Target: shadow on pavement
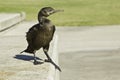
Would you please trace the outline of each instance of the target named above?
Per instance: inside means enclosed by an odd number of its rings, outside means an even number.
[[[34,60],[34,57],[29,55],[15,55],[14,58],[27,61]],[[35,58],[38,60],[43,60],[37,57]]]

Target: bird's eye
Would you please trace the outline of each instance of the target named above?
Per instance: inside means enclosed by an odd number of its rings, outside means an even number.
[[[49,11],[52,11],[50,8]]]
[[[45,13],[47,13],[46,9],[44,12]]]

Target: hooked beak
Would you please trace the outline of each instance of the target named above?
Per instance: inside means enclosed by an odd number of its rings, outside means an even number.
[[[55,10],[50,14],[53,14],[59,12],[64,12],[64,10]]]
[[[54,13],[59,12],[64,12],[64,10],[54,10]]]

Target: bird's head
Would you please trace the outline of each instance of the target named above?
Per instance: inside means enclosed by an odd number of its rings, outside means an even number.
[[[39,13],[39,15],[41,15],[45,17],[51,16],[50,15],[55,13],[58,12],[63,12],[63,10],[56,10],[51,7],[45,7],[41,9]]]

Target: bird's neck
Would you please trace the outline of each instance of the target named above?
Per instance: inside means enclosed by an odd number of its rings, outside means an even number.
[[[44,20],[47,18],[43,16],[39,16],[38,19],[40,25],[43,26],[44,22]]]
[[[50,20],[46,18],[48,17],[43,16],[39,16],[38,19],[40,26],[44,26],[46,24],[44,23],[49,23],[50,21]]]
[[[38,18],[39,22],[41,22],[46,18],[43,16],[41,16]]]
[[[40,15],[39,13],[38,18],[39,23],[45,21],[43,20],[48,18],[46,17],[41,14]]]

